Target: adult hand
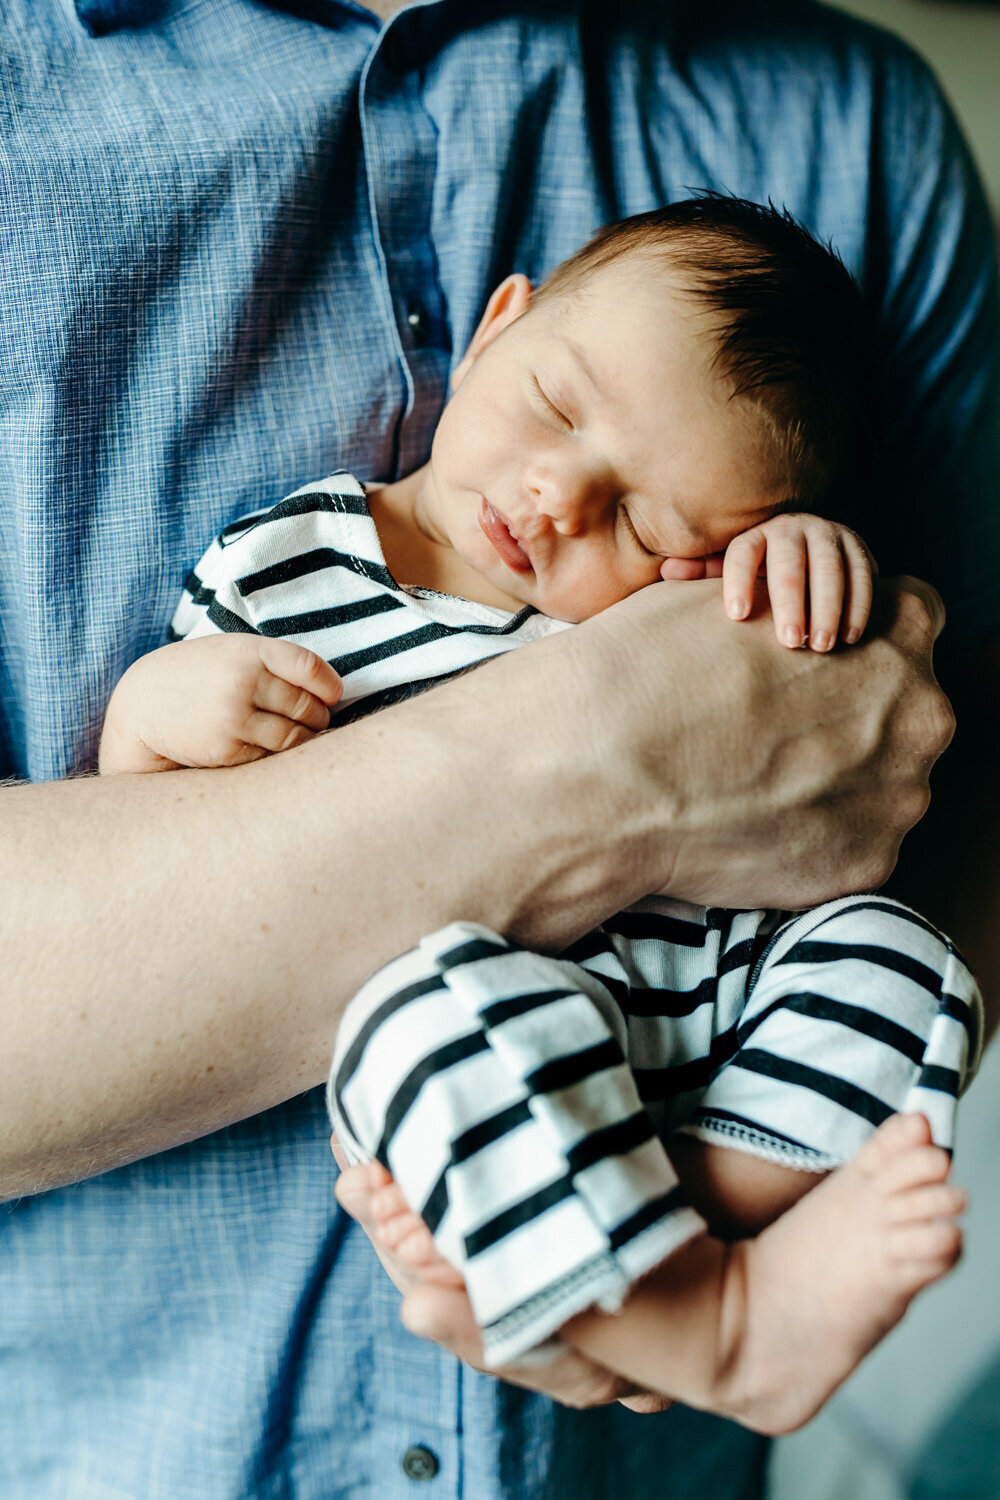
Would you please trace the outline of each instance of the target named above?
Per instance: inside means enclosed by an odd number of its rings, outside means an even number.
[[[403,1265],[379,1246],[372,1234],[374,1223],[370,1210],[372,1188],[367,1167],[350,1166],[335,1136],[331,1138],[331,1148],[341,1170],[335,1190],[341,1206],[354,1217],[370,1239],[381,1263],[403,1296],[401,1321],[412,1333],[433,1341],[476,1369],[484,1370],[482,1342],[469,1300],[464,1290],[417,1283]],[[566,1406],[582,1408],[619,1401],[636,1412],[648,1413],[666,1409],[673,1403],[659,1395],[642,1392],[629,1382],[566,1346],[565,1352],[549,1363],[487,1371],[510,1383],[544,1393]]]
[[[901,837],[927,806],[929,768],[950,737],[953,717],[930,672],[930,647],[942,620],[934,593],[915,583],[881,586],[870,640],[823,655],[778,647],[766,612],[738,624],[725,618],[719,580],[656,584],[582,624],[297,749],[229,769],[81,779],[0,791],[0,884],[5,892],[4,1007],[6,1065],[0,1074],[0,1196],[15,1197],[107,1170],[266,1109],[326,1079],[340,1008],[376,968],[451,920],[477,922],[553,952],[656,888],[709,904],[799,906],[882,883],[893,866]]]
[[[934,589],[912,578],[878,584],[872,622],[864,643],[826,655],[777,647],[761,592],[753,619],[738,624],[724,621],[718,582],[688,582],[645,590],[573,631],[573,643],[582,649],[590,636],[603,635],[603,650],[592,655],[601,676],[590,688],[607,710],[600,732],[623,768],[616,785],[609,767],[604,795],[609,826],[638,847],[644,828],[649,861],[647,887],[695,901],[733,907],[805,907],[851,891],[875,888],[889,878],[902,838],[928,807],[928,772],[951,739],[955,718],[932,673],[931,652],[945,615]],[[688,682],[680,702],[657,697],[677,676],[656,665],[665,652],[683,655]],[[638,700],[630,710],[621,706],[622,680]]]

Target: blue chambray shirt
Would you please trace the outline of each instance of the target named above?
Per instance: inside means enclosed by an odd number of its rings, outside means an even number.
[[[0,772],[43,780],[92,764],[104,702],[127,663],[162,642],[185,573],[223,523],[339,466],[369,478],[396,478],[424,460],[448,382],[493,286],[513,269],[538,279],[602,223],[711,186],[783,204],[835,246],[863,282],[886,349],[889,402],[881,499],[867,529],[885,568],[908,567],[935,579],[947,595],[956,645],[993,635],[1000,624],[996,284],[987,216],[956,129],[925,69],[897,42],[802,0],[693,5],[654,0],[438,0],[412,6],[385,25],[350,0],[3,0],[0,4]],[[93,1180],[0,1208],[0,1495],[16,1500],[303,1500],[431,1494],[455,1500],[625,1496],[747,1500],[758,1491],[762,1444],[740,1430],[684,1411],[643,1419],[617,1408],[574,1414],[473,1372],[398,1328],[398,1299],[362,1236],[336,1207],[323,1103],[318,1091],[203,1140]]]

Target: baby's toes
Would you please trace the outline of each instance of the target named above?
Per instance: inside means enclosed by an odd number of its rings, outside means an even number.
[[[944,1149],[932,1145],[925,1145],[897,1154],[892,1160],[888,1161],[877,1179],[878,1186],[886,1193],[905,1197],[923,1187],[940,1186],[946,1181],[951,1169],[951,1158]]]
[[[861,1145],[851,1164],[867,1174],[880,1176],[920,1147],[929,1145],[931,1140],[930,1126],[923,1114],[893,1114]]]
[[[950,1183],[941,1183],[928,1186],[922,1186],[893,1196],[890,1201],[889,1216],[892,1223],[902,1225],[952,1218],[963,1212],[967,1206],[967,1196],[964,1190]]]
[[[422,1219],[410,1209],[406,1208],[376,1225],[372,1232],[381,1247],[400,1257],[405,1257],[405,1246],[411,1237],[421,1232],[428,1235]]]
[[[929,1280],[943,1274],[954,1266],[961,1255],[963,1239],[961,1227],[953,1220],[943,1219],[897,1226],[893,1229],[890,1242],[893,1257],[901,1266],[910,1268],[918,1281]]]
[[[394,1215],[375,1224],[372,1231],[374,1237],[383,1248],[397,1254],[401,1251],[402,1246],[412,1229],[411,1214],[408,1211]]]
[[[411,1213],[410,1207],[402,1192],[393,1179],[387,1177],[387,1183],[374,1192],[371,1201],[371,1212],[376,1221],[384,1222],[397,1215]]]
[[[465,1284],[463,1276],[448,1262],[442,1256],[421,1268],[420,1272],[421,1278],[424,1282],[444,1286],[464,1288]]]
[[[420,1219],[415,1215],[409,1215],[403,1234],[398,1243],[397,1252],[400,1258],[413,1268],[421,1268],[440,1259],[440,1255],[434,1243],[431,1233]]]

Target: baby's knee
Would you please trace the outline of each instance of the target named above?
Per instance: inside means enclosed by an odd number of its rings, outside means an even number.
[[[947,975],[962,961],[951,941],[923,916],[898,901],[881,895],[863,894],[840,898],[792,918],[781,930],[768,956],[778,962],[818,960],[841,961],[853,959],[887,967],[890,971],[908,974],[917,982],[928,984],[938,994]]]

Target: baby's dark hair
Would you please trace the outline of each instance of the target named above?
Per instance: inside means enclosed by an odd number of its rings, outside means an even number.
[[[585,246],[556,268],[535,294],[536,303],[582,292],[591,273],[637,251],[661,255],[666,268],[677,274],[679,285],[715,317],[711,329],[717,341],[715,368],[731,387],[731,399],[747,399],[757,408],[772,450],[776,474],[796,506],[850,521],[859,484],[869,469],[877,389],[871,331],[861,292],[834,251],[818,242],[786,211],[719,194],[704,194],[603,227]]]

